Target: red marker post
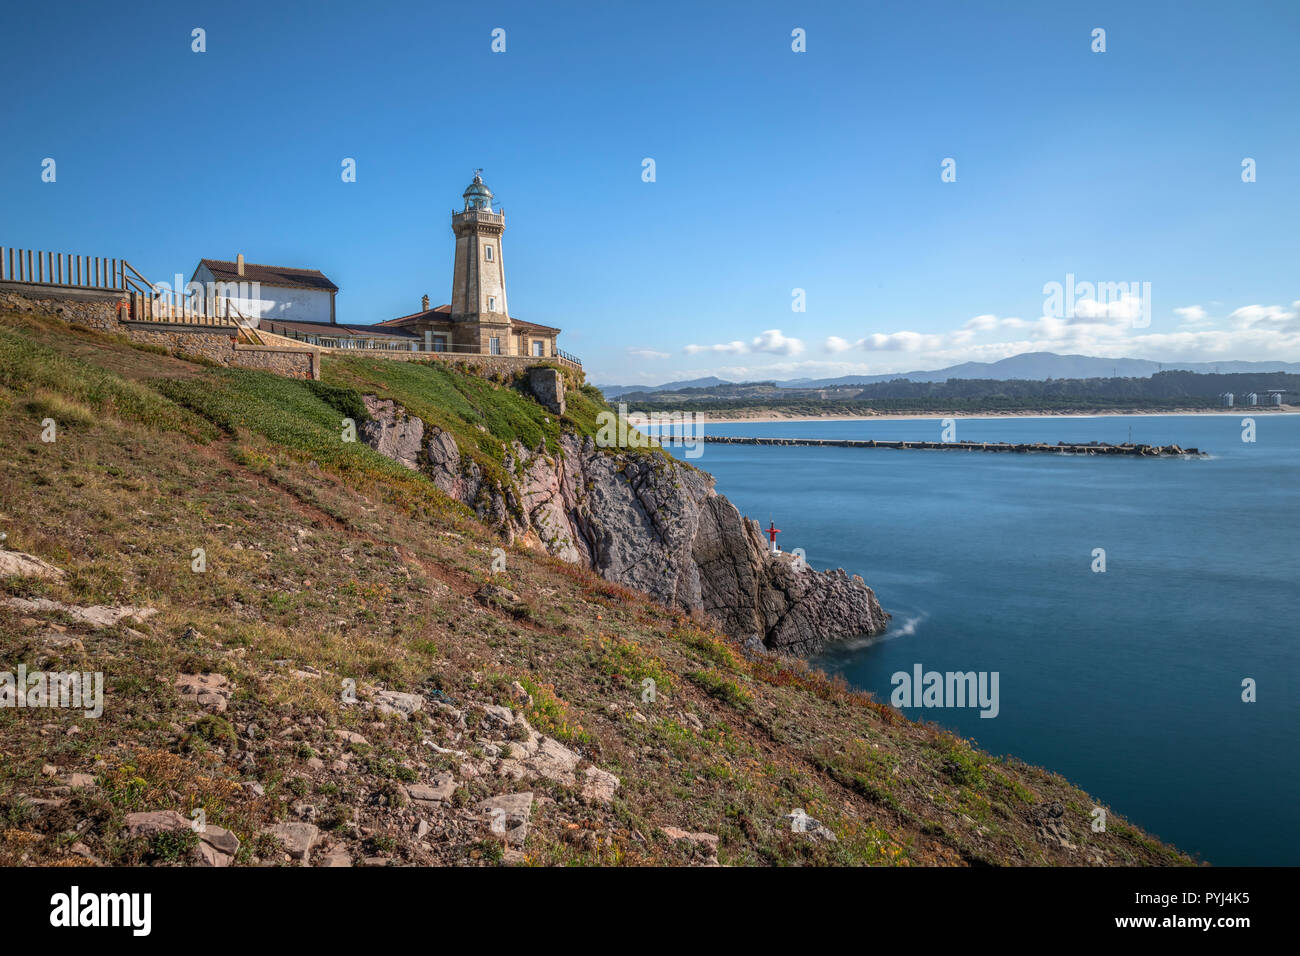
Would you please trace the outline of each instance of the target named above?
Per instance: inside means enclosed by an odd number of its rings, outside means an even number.
[[[779,553],[779,550],[775,542],[775,538],[778,533],[780,533],[780,529],[776,528],[773,521],[770,520],[770,525],[765,533],[769,536],[771,552],[774,553]]]

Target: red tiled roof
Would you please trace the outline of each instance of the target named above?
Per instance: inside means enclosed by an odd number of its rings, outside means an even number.
[[[513,326],[520,328],[526,331],[552,332],[557,333],[562,331],[561,329],[540,324],[526,321],[512,317],[511,321]]]
[[[450,305],[445,304],[435,308],[383,321],[376,325],[386,327],[400,327],[407,324],[422,321],[450,321]],[[524,331],[552,333],[560,333],[561,329],[536,323],[529,322],[511,317],[511,323],[514,328]]]
[[[245,263],[244,274],[239,276],[237,262],[206,259],[200,259],[200,267],[206,266],[218,282],[253,282],[282,287],[315,289],[325,291],[338,292],[338,287],[317,270],[312,270]]]
[[[450,318],[450,305],[445,304],[434,308],[380,322],[376,325],[385,326],[394,326],[409,322],[420,320],[445,320]]]

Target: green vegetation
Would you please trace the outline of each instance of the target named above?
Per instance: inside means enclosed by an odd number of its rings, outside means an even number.
[[[145,385],[125,380],[90,363],[64,355],[15,329],[0,326],[0,407],[9,404],[19,394],[25,395],[31,415],[54,418],[63,426],[84,427],[101,416],[160,429],[181,431],[201,441],[213,435],[211,428],[159,396]]]
[[[752,695],[732,678],[715,670],[697,670],[687,674],[691,680],[705,690],[708,694],[737,708],[746,708],[752,701]]]
[[[107,707],[98,721],[52,712],[36,721],[0,708],[0,865],[184,864],[194,856],[192,830],[156,839],[126,839],[126,814],[167,809],[232,831],[242,843],[234,865],[289,864],[269,826],[313,818],[327,844],[355,860],[381,853],[395,864],[661,865],[708,862],[710,849],[665,835],[666,827],[716,836],[717,860],[728,865],[847,865],[1080,864],[1090,852],[1115,865],[1186,864],[1189,859],[1110,813],[1105,834],[1089,832],[1093,798],[1044,770],[990,757],[944,731],[918,723],[798,661],[747,658],[705,618],[692,619],[582,568],[521,546],[510,549],[509,570],[491,578],[514,597],[498,602],[480,597],[497,537],[423,477],[341,436],[343,417],[361,421],[360,394],[374,391],[452,431],[466,453],[503,470],[502,441],[555,442],[564,427],[586,434],[602,404],[578,380],[568,390],[570,414],[558,423],[511,381],[492,382],[454,368],[359,358],[326,359],[324,384],[244,370],[210,369],[45,317],[0,315],[0,430],[21,438],[0,444],[0,527],[12,547],[66,568],[63,580],[2,580],[0,595],[36,595],[72,604],[129,604],[157,609],[150,617],[100,629],[57,614],[0,606],[0,657],[32,668],[56,655],[62,666],[104,672]],[[486,765],[491,751],[530,739],[524,727],[488,723],[485,708],[505,703],[578,757],[577,785],[539,777],[518,781]],[[526,789],[536,793],[522,859],[475,820],[481,800]],[[340,700],[343,680],[353,680],[363,704],[381,689],[421,696],[424,706],[405,718]],[[176,691],[180,674],[224,677],[231,695],[217,714]],[[1035,813],[1056,803],[1076,849],[1042,838]],[[412,798],[413,788],[452,773],[450,808]],[[609,804],[581,794],[592,766],[619,779]],[[837,840],[791,831],[790,816],[797,807],[819,820]],[[46,412],[67,426],[54,444],[37,438]],[[191,571],[192,548],[206,549],[207,571]],[[86,774],[94,785],[65,786],[72,773]],[[432,831],[417,837],[414,823],[427,817]]]
[[[485,466],[500,466],[511,442],[517,441],[529,450],[557,454],[563,422],[530,397],[524,372],[488,379],[440,361],[404,362],[378,359],[326,356],[322,368],[322,382],[397,401],[411,414],[452,434],[461,450]],[[581,434],[595,434],[595,415],[606,406],[587,392],[576,387],[567,389],[565,423]]]
[[[383,485],[389,494],[403,499],[411,508],[446,512],[461,511],[436,491],[428,480],[375,451],[349,433],[343,418],[352,417],[357,426],[364,420],[342,413],[364,408],[360,396],[341,388],[320,389],[320,383],[288,379],[263,372],[226,368],[199,377],[161,380],[154,383],[159,392],[177,404],[212,423],[233,438],[250,431],[295,454],[298,461],[313,462],[338,474]],[[255,455],[247,459],[248,464],[258,463]]]
[[[151,855],[161,862],[172,863],[182,860],[198,845],[199,837],[197,832],[189,828],[181,830],[171,830],[154,833],[149,841]]]
[[[673,678],[663,661],[656,655],[639,644],[615,635],[600,640],[601,656],[599,665],[603,671],[613,677],[627,681],[629,689],[640,695],[643,686],[642,682],[648,679],[653,681],[655,694],[669,694],[673,687]]]
[[[532,699],[532,703],[524,710],[531,725],[540,732],[567,743],[585,743],[590,741],[590,737],[577,720],[570,705],[556,694],[554,687],[529,676],[520,677],[520,682]]]

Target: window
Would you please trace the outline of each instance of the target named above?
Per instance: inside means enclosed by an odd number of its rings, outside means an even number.
[[[447,340],[446,336],[433,336],[433,351],[438,352],[446,352]]]
[[[496,298],[493,296],[488,296],[488,312],[496,312]]]
[[[489,244],[484,247],[486,261],[493,262],[494,256],[493,247]]]
[[[544,357],[545,353],[545,342],[538,340],[534,340],[532,344],[532,353],[534,357]]]
[[[494,336],[489,338],[489,352],[493,355],[501,355],[501,341],[499,337]]]

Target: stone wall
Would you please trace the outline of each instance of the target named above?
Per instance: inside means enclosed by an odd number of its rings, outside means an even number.
[[[529,387],[538,401],[559,416],[565,415],[565,382],[563,374],[556,367],[536,366],[529,369]]]
[[[244,368],[264,370],[287,377],[293,378],[319,380],[320,376],[319,361],[319,354],[311,351],[296,351],[258,345],[236,344],[231,364]]]
[[[180,357],[197,356],[221,365],[268,371],[292,378],[319,379],[319,354],[309,349],[294,349],[238,343],[233,330],[214,330],[209,327],[191,327],[169,324],[122,322],[122,329],[135,341],[163,346]]]
[[[393,350],[337,349],[331,348],[313,347],[316,351],[329,355],[402,361],[417,361],[422,362],[437,361],[457,366],[478,375],[510,374],[542,364],[551,364],[571,369],[581,383],[585,378],[581,369],[558,357],[539,358],[521,355],[498,355],[467,353],[409,352]]]
[[[124,313],[126,299],[119,293],[58,286],[48,286],[4,281],[0,283],[0,309],[22,312],[36,312],[53,315],[72,324],[104,331],[118,332],[118,317],[120,308]]]
[[[160,346],[182,357],[196,357],[221,365],[263,370],[294,378],[319,379],[319,353],[308,347],[284,347],[238,344],[234,329],[126,320],[128,300],[119,292],[11,282],[0,282],[0,310],[52,315],[74,325],[127,336],[132,341]]]
[[[290,377],[319,379],[321,354],[379,358],[392,361],[442,361],[480,376],[509,375],[541,364],[560,365],[573,372],[579,385],[585,378],[581,369],[554,355],[541,359],[527,355],[505,355],[341,349],[323,348],[262,332],[271,345],[236,344],[233,330],[170,323],[125,321],[127,301],[120,293],[60,287],[0,282],[0,309],[49,314],[79,326],[126,335],[135,341],[162,346],[179,354],[199,356],[217,364],[265,370]],[[513,337],[503,333],[503,347]]]
[[[235,337],[233,331],[207,329],[199,330],[195,328],[147,323],[122,322],[122,331],[134,341],[163,347],[182,357],[197,356],[222,365],[231,364],[229,360],[234,351]]]

